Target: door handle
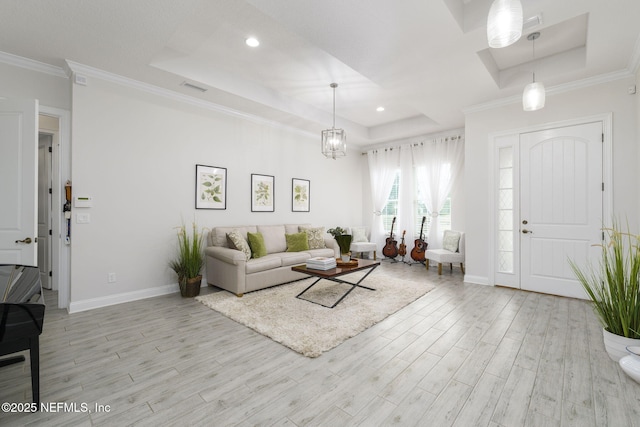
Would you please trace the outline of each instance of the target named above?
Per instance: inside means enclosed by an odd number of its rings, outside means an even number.
[[[532,233],[534,232],[526,229],[523,229],[522,232],[524,234]]]
[[[30,244],[32,241],[33,240],[29,237],[26,238],[22,240],[16,240],[15,243],[21,243]]]

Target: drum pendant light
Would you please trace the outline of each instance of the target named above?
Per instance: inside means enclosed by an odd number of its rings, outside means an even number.
[[[532,72],[533,76],[533,81],[525,86],[523,94],[523,107],[524,111],[535,111],[543,108],[545,104],[546,94],[544,83],[535,81],[535,72]],[[528,40],[532,41],[533,49],[533,57],[535,60],[535,40],[540,37],[540,32],[534,32],[527,37]]]
[[[502,48],[510,45],[519,40],[522,35],[523,27],[523,9],[520,0],[494,0],[489,11],[487,23],[487,36],[489,46],[493,48]]]

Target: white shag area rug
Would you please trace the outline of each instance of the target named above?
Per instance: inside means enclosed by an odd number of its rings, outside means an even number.
[[[431,284],[403,280],[379,274],[374,271],[360,284],[377,290],[373,291],[356,287],[352,292],[333,309],[309,302],[315,301],[325,305],[331,305],[350,289],[350,285],[340,284],[326,280],[322,280],[300,297],[306,300],[295,298],[301,292],[316,279],[312,278],[249,293],[239,298],[229,292],[223,291],[196,297],[196,300],[232,319],[310,358],[317,357],[389,316],[414,301],[434,288]],[[356,283],[364,273],[356,273],[340,278]]]

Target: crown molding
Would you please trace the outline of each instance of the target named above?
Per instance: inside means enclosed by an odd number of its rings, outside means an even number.
[[[634,73],[627,69],[617,71],[566,83],[546,88],[546,95],[550,96],[592,86],[610,82],[634,76]],[[461,110],[466,115],[468,114],[492,109],[522,102],[522,94],[503,98],[484,103],[472,105]]]
[[[317,137],[316,134],[255,115],[247,113],[208,101],[202,100],[167,89],[147,83],[139,81],[113,73],[75,62],[70,60],[66,60],[66,64],[70,74],[71,75],[77,74],[96,78],[134,89],[207,110],[247,120],[259,124],[282,129],[306,136]]]
[[[65,78],[70,77],[65,72],[63,68],[55,66],[38,61],[4,52],[0,52],[0,62],[10,65],[26,69],[51,75],[56,77]]]
[[[638,71],[640,67],[640,36],[639,36],[634,47],[634,50],[629,60],[628,69],[631,73],[635,75]]]

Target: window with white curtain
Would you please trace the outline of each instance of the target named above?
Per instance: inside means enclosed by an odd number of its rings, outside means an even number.
[[[386,234],[389,234],[393,220],[393,218],[397,216],[399,200],[398,201],[399,193],[400,171],[398,170],[395,174],[394,182],[384,208],[382,211],[382,220],[384,229]]]
[[[400,171],[396,171],[394,182],[382,213],[383,224],[385,233],[390,234],[393,218],[398,215],[400,176]],[[426,217],[422,236],[426,239],[432,219],[431,215],[424,204],[418,196],[418,186],[416,185],[414,189],[414,232],[415,238],[419,237],[422,220],[422,216]],[[447,196],[446,201],[438,216],[439,229],[443,231],[451,229],[451,197]],[[395,229],[393,234],[397,234],[397,229]]]
[[[420,231],[422,224],[422,218],[426,216],[423,231],[423,237],[426,241],[426,236],[430,230],[431,222],[433,218],[425,205],[423,201],[424,199],[420,193],[418,182],[420,176],[424,176],[424,167],[417,167],[415,170],[415,206],[416,206],[414,214],[414,231],[416,239],[420,236]],[[444,205],[438,214],[438,225],[440,231],[451,230],[451,196],[447,194]]]
[[[423,216],[425,220],[423,238],[435,248],[440,248],[443,231],[451,229],[452,200],[450,196],[456,180],[460,173],[464,163],[464,136],[455,135],[396,147],[369,153],[369,165],[371,177],[372,198],[377,209],[374,218],[374,223],[378,231],[376,237],[379,239],[390,233],[393,217],[397,219],[396,224],[407,230],[410,239],[419,237]],[[400,234],[400,228],[394,228],[394,234]],[[436,216],[428,209],[439,210]]]
[[[419,236],[422,222],[422,218],[426,217],[424,225],[423,234],[424,239],[426,240],[426,236],[430,229],[432,218],[423,202],[417,200],[416,204],[414,226],[414,232],[417,239]],[[445,203],[438,216],[439,230],[443,231],[446,230],[451,230],[451,200],[450,196],[447,196]]]

